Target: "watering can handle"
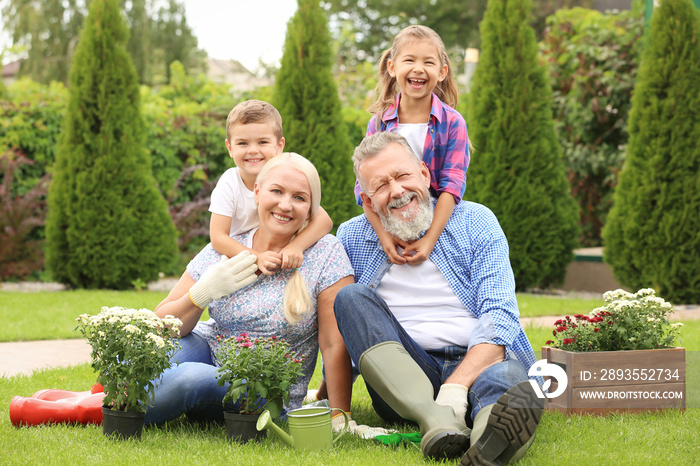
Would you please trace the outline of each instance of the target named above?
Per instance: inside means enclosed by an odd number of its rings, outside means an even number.
[[[333,443],[334,443],[346,433],[348,432],[349,428],[349,419],[348,414],[344,411],[340,409],[336,408],[331,408],[331,411],[336,410],[341,412],[345,419],[345,424],[343,428],[337,436],[333,439]]]

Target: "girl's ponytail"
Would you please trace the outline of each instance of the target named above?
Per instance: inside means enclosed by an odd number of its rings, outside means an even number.
[[[378,99],[368,108],[369,112],[377,114],[377,124],[379,125],[384,112],[393,104],[397,94],[396,85],[396,78],[391,76],[388,71],[388,63],[392,56],[392,48],[388,48],[382,55],[379,62],[378,82],[374,92]]]
[[[458,103],[459,93],[449,57],[442,45],[441,54],[442,63],[447,65],[447,73],[443,81],[438,83],[434,90],[434,92],[442,102],[456,110]]]

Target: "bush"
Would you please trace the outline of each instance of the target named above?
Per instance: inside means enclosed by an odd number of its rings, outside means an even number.
[[[276,78],[273,102],[282,116],[286,143],[285,150],[299,153],[313,162],[320,175],[323,193],[322,204],[337,226],[357,213],[353,194],[354,178],[351,161],[352,149],[347,134],[347,127],[343,120],[340,101],[332,73],[331,47],[327,16],[316,0],[299,0],[298,10],[288,24],[281,66]]]
[[[117,0],[93,0],[75,54],[70,76],[70,98],[58,148],[52,181],[49,191],[49,211],[46,228],[46,265],[55,280],[76,287],[126,289],[136,280],[147,282],[155,279],[175,261],[177,248],[174,228],[165,201],[159,192],[151,171],[151,161],[143,146],[143,121],[141,116],[138,77],[124,45],[128,34]]]
[[[0,186],[0,280],[16,280],[25,279],[43,267],[42,235],[36,235],[36,230],[44,225],[46,213],[45,197],[50,177],[45,174],[36,185],[21,195],[13,193],[14,176],[23,165],[30,165],[34,163],[16,151],[8,151],[0,157],[0,172],[2,176]]]
[[[48,86],[42,85],[25,78],[10,84],[7,99],[0,102],[0,155],[12,150],[26,157],[32,163],[20,163],[14,172],[13,195],[23,195],[36,186],[39,181],[51,168],[54,163],[57,143],[61,127],[61,120],[66,108],[68,94],[66,88],[61,84],[55,82]]]
[[[635,0],[632,10],[602,13],[581,8],[563,9],[547,19],[547,27],[541,47],[542,54],[548,63],[554,96],[554,116],[567,167],[571,191],[580,208],[581,243],[585,246],[600,246],[601,229],[612,203],[612,196],[624,158],[624,152],[628,137],[626,127],[633,85],[636,75],[644,30],[644,3]]]
[[[494,211],[509,241],[511,262],[518,290],[536,287],[546,287],[564,280],[567,265],[571,262],[578,235],[576,204],[570,195],[560,148],[552,119],[552,95],[546,68],[538,62],[538,52],[533,29],[528,25],[531,6],[530,1],[504,0],[490,0],[481,26],[482,50],[469,95],[467,122],[471,140],[476,149],[469,168],[466,198],[484,204]]]
[[[611,265],[614,275],[621,284],[632,289],[651,287],[667,300],[677,303],[696,303],[700,298],[700,192],[700,70],[700,14],[690,0],[664,0],[651,17],[647,46],[643,53],[633,97],[629,121],[630,138],[625,163],[614,198],[614,202],[603,231],[604,245],[604,260]]]

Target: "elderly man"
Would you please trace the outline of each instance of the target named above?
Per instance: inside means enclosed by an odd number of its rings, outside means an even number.
[[[535,361],[534,354],[520,324],[507,241],[494,214],[483,205],[463,201],[456,206],[429,259],[418,264],[392,265],[364,214],[340,225],[337,233],[349,256],[355,272],[356,283],[345,287],[338,293],[335,304],[337,322],[351,357],[363,376],[377,413],[388,422],[407,420],[418,423],[422,437],[421,448],[424,456],[435,459],[463,457],[461,464],[502,464],[523,455],[532,442],[545,402],[538,398],[528,380],[527,370]],[[410,243],[420,238],[431,224],[435,204],[428,191],[430,176],[427,167],[415,156],[406,140],[396,133],[382,132],[366,138],[356,149],[353,156],[354,169],[363,192],[363,202],[378,214],[385,229],[404,242]]]

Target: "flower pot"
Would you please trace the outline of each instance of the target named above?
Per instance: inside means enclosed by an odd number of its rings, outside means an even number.
[[[605,415],[611,413],[648,412],[671,408],[679,408],[684,410],[686,406],[686,371],[685,348],[674,348],[624,351],[574,352],[544,346],[542,350],[542,358],[564,369],[567,376],[567,386],[562,394],[554,398],[547,398],[546,409],[572,414],[590,414]],[[562,382],[552,377],[544,377],[550,380],[549,394],[555,393]]]
[[[114,410],[104,405],[102,409],[103,417],[102,426],[104,435],[108,436],[112,436],[123,439],[133,438],[140,439],[144,424],[145,412],[126,411]]]
[[[257,431],[256,423],[260,414],[242,414],[225,411],[224,415],[227,437],[229,440],[241,443],[246,443],[252,440],[257,440],[265,437],[265,431]]]

